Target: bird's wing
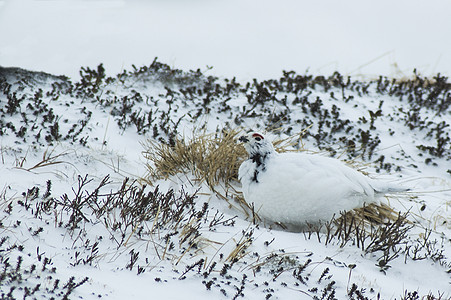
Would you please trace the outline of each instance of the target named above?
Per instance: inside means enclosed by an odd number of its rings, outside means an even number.
[[[364,189],[365,194],[369,196],[373,197],[375,193],[380,194],[394,193],[405,192],[411,189],[389,183],[381,181],[375,180],[369,177],[364,175],[356,170],[348,166],[344,163],[336,159],[326,157],[316,156],[309,155],[311,160],[315,162],[316,164],[324,166],[324,168],[329,167],[331,171],[337,174],[341,174],[345,177],[351,182],[357,184]]]
[[[342,162],[336,159],[324,157],[319,155],[314,155],[299,153],[286,153],[279,156],[280,160],[287,164],[287,169],[290,164],[292,169],[296,170],[297,176],[302,176],[306,182],[309,182],[318,188],[322,186],[322,188],[337,189],[346,194],[364,194],[370,197],[374,197],[374,190],[370,184],[371,179],[365,176],[359,172],[347,166]],[[340,187],[333,186],[335,185],[340,185]]]

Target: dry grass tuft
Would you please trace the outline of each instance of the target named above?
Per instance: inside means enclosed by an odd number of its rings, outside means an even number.
[[[370,224],[383,224],[387,222],[393,222],[397,220],[399,216],[399,213],[389,206],[383,203],[378,204],[372,203],[361,208],[357,208],[351,211],[345,213],[341,218],[347,218],[349,222],[349,220],[353,218],[355,219],[357,223]]]
[[[181,173],[191,173],[201,182],[205,182],[214,193],[220,198],[228,202],[232,205],[229,200],[234,199],[244,213],[249,217],[255,218],[252,213],[252,209],[246,202],[241,192],[235,189],[234,184],[238,183],[238,169],[242,162],[247,158],[247,154],[243,146],[237,141],[242,131],[238,129],[224,130],[219,133],[205,133],[205,131],[199,133],[194,131],[192,139],[180,138],[176,138],[174,146],[157,142],[149,139],[144,145],[146,150],[143,153],[148,162],[146,165],[148,172],[148,176],[143,180],[150,185],[156,179],[167,179]]]
[[[144,156],[148,160],[147,167],[150,176],[146,179],[151,183],[151,179],[166,179],[179,173],[191,172],[200,180],[207,183],[212,188],[221,183],[228,184],[237,180],[239,166],[246,158],[246,151],[237,141],[241,130],[224,130],[220,133],[208,134],[204,132],[200,134],[194,134],[194,138],[190,140],[184,138],[176,139],[174,146],[164,144],[149,140],[145,146]]]

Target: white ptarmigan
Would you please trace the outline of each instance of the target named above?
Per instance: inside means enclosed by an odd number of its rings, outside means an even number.
[[[407,189],[391,185],[374,180],[347,166],[339,160],[316,155],[301,153],[277,153],[271,142],[267,140],[263,134],[255,132],[239,138],[249,155],[248,159],[242,163],[239,169],[239,179],[242,184],[242,189],[246,202],[254,205],[255,212],[267,221],[281,223],[290,228],[301,228],[308,223],[313,224],[323,221],[329,221],[334,215],[338,215],[341,211],[350,210],[372,202],[387,193],[406,191]]]

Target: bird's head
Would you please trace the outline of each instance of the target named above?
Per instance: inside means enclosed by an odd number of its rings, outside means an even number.
[[[240,137],[239,141],[243,142],[244,146],[250,157],[252,157],[255,155],[266,156],[266,155],[275,153],[275,151],[272,142],[266,139],[266,138],[263,134],[256,132],[252,132]]]

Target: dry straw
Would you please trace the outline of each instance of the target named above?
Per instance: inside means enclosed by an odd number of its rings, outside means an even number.
[[[243,147],[236,142],[239,135],[240,130],[230,130],[219,133],[207,133],[203,132],[199,134],[195,133],[193,138],[189,140],[183,138],[177,139],[174,146],[169,145],[149,140],[145,146],[147,150],[143,154],[148,161],[147,168],[151,178],[166,179],[176,174],[190,172],[199,179],[206,182],[211,188],[221,183],[229,183],[237,180],[237,171],[241,163],[246,157],[246,153]]]

